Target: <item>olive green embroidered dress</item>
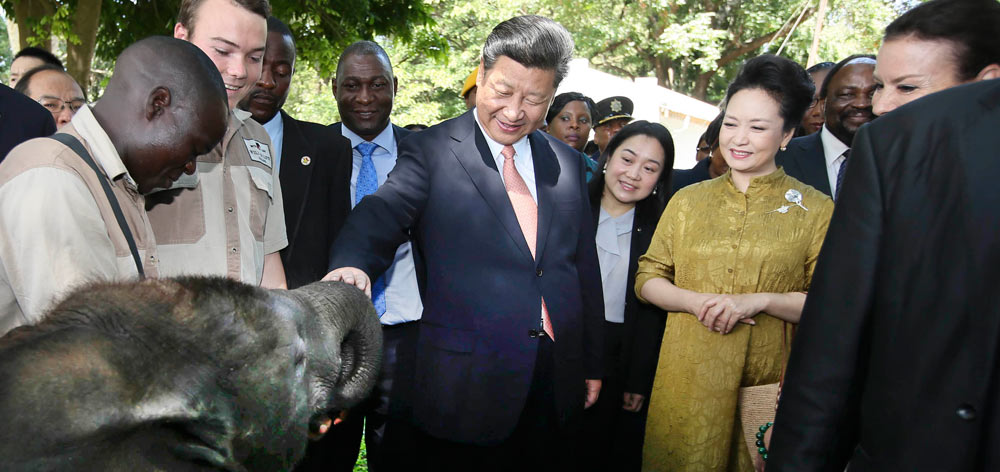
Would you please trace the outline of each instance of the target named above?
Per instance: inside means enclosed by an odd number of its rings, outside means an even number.
[[[651,278],[665,277],[679,287],[697,292],[732,294],[807,291],[834,206],[831,198],[789,176],[780,168],[771,174],[752,179],[745,194],[736,189],[729,174],[682,189],[671,199],[660,220],[647,253],[640,258],[636,280],[637,291]],[[727,335],[710,332],[692,314],[669,313],[650,400],[643,455],[643,471],[699,471],[752,470],[752,461],[743,440],[737,407],[738,388],[778,382],[784,360],[782,352],[783,321],[763,313],[754,317],[756,327],[740,323]],[[796,189],[801,195],[801,208],[785,197]]]

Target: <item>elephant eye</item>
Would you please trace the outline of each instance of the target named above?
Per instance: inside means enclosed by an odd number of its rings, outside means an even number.
[[[298,366],[302,366],[305,364],[306,360],[306,356],[304,352],[300,350],[296,353],[295,358],[295,365]]]

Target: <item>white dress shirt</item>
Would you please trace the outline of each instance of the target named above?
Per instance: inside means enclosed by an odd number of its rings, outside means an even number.
[[[283,135],[283,122],[281,113],[279,112],[269,121],[262,125],[271,139],[271,148],[275,171],[276,173],[279,171],[282,153]]]
[[[512,145],[515,151],[514,161],[515,167],[527,186],[530,193],[537,206],[538,202],[533,164],[533,160],[530,143],[526,135]],[[503,166],[504,158],[501,152],[505,146],[492,139],[486,132],[478,118],[477,109],[473,109],[473,114],[479,127],[485,138],[500,175],[501,181],[503,181]]]
[[[419,320],[422,313],[422,302],[420,298],[411,244],[408,240],[397,248],[393,264],[384,274],[386,285],[385,293],[386,301],[386,310],[380,319],[382,325],[390,325]],[[383,185],[395,164],[397,156],[396,140],[393,134],[393,127],[391,122],[372,142],[378,146],[373,152],[372,158],[379,186]],[[365,140],[342,124],[341,129],[342,135],[350,140],[353,151],[353,161],[350,192],[352,207],[354,207],[358,175],[362,164],[362,155],[355,147]]]
[[[845,151],[849,150],[849,146],[845,144],[832,134],[824,123],[820,136],[823,147],[827,173],[830,184],[831,196],[836,200],[836,182],[838,173],[841,166],[847,160],[843,155]]]

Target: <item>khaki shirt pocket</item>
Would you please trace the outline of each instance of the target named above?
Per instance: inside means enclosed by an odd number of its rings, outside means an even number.
[[[273,199],[274,185],[274,180],[269,171],[255,166],[247,166],[252,184],[251,189],[251,202],[250,225],[254,238],[258,241],[263,241],[265,225],[268,211],[271,205]]]

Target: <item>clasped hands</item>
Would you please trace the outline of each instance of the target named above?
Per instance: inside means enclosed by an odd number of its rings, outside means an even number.
[[[760,294],[746,294],[738,295],[723,294],[719,295],[708,295],[701,305],[693,313],[704,326],[710,330],[722,334],[729,334],[738,322],[751,325],[756,324],[752,317],[762,312],[766,304],[766,299]]]

